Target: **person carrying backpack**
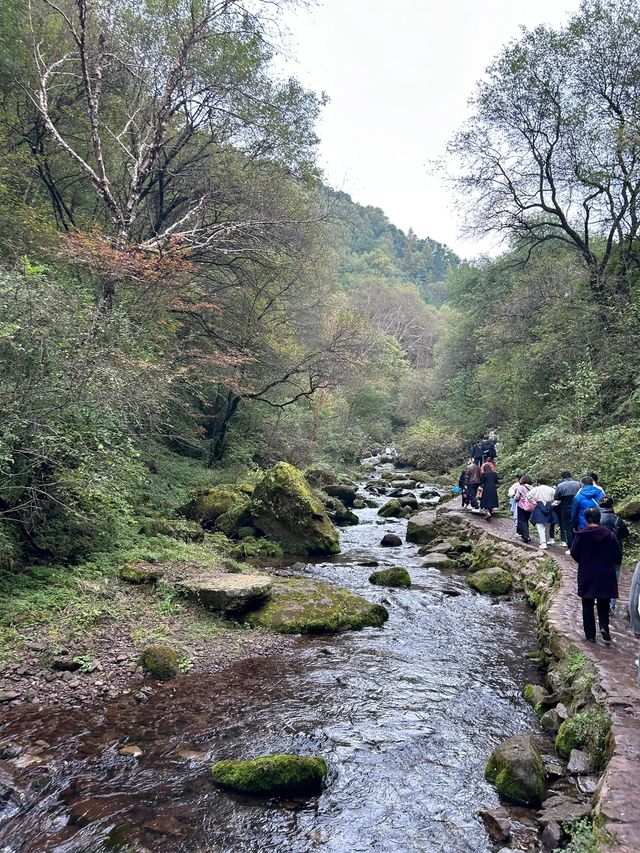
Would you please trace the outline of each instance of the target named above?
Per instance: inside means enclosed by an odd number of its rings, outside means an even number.
[[[600,499],[599,503],[601,514],[600,524],[609,529],[614,533],[622,549],[624,539],[628,538],[630,534],[628,527],[625,523],[614,511],[614,504],[613,500],[610,496],[606,495]],[[610,604],[611,612],[615,612],[617,598],[612,598]],[[615,567],[617,580],[619,580],[621,568],[621,561]]]
[[[532,487],[532,480],[528,475],[524,475],[520,478],[520,482],[515,492],[514,499],[515,497],[517,508],[517,531],[525,543],[529,543],[531,539],[529,531],[529,520],[535,505],[528,500],[528,493]]]

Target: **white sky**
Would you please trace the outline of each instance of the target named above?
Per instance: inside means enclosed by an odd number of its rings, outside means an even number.
[[[314,9],[288,13],[283,21],[290,31],[291,59],[287,69],[311,90],[326,92],[330,98],[319,125],[320,159],[328,183],[349,193],[357,202],[382,208],[392,222],[406,231],[411,225],[419,237],[430,237],[447,244],[463,256],[470,257],[489,246],[460,239],[455,203],[440,178],[429,174],[429,161],[443,156],[447,140],[466,118],[467,101],[483,71],[505,42],[519,34],[520,24],[531,28],[541,23],[560,24],[578,7],[578,0],[396,0],[321,0]]]

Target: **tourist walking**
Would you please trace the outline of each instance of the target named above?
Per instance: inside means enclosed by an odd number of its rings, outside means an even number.
[[[474,442],[469,448],[469,456],[474,463],[480,466],[482,462],[482,453],[480,449],[480,445],[478,442]]]
[[[614,511],[614,504],[613,500],[610,496],[606,495],[600,499],[599,504],[601,515],[601,525],[611,530],[616,537],[623,551],[624,551],[623,541],[630,536],[630,531],[625,523]],[[621,567],[621,561],[616,566],[616,577],[619,582]],[[616,598],[612,598],[610,606],[611,612],[615,612],[616,604]]]
[[[490,519],[494,510],[499,506],[497,487],[499,480],[495,467],[491,461],[487,461],[482,465],[480,474],[482,494],[480,500],[480,508],[485,510],[485,518]]]
[[[517,474],[513,482],[509,488],[508,494],[510,509],[513,517],[514,525],[517,530],[517,502],[515,496],[522,474]]]
[[[595,485],[592,477],[587,475],[581,479],[581,487],[575,496],[572,503],[572,519],[571,517],[572,530],[575,532],[585,527],[586,523],[585,518],[585,511],[589,508],[598,508],[600,498],[604,496],[604,492],[599,486]]]
[[[553,509],[552,504],[556,490],[551,486],[543,475],[537,478],[537,485],[529,491],[527,498],[529,502],[535,504],[530,520],[536,527],[539,537],[539,546],[540,550],[546,550],[548,546],[555,544],[551,532],[551,526],[557,522]]]
[[[601,517],[600,508],[586,508],[584,528],[575,533],[570,551],[572,557],[578,564],[578,595],[582,600],[582,613],[585,638],[590,642],[596,642],[596,629],[594,613],[594,603],[597,608],[599,628],[603,642],[607,645],[611,643],[609,628],[610,599],[619,597],[615,567],[622,560],[622,550],[614,533],[600,524]]]
[[[515,496],[517,507],[517,532],[526,544],[532,540],[529,533],[529,520],[535,505],[528,501],[528,493],[532,487],[532,479],[527,475],[523,475],[516,490]]]
[[[490,439],[488,435],[480,442],[479,449],[482,457],[482,461],[493,460],[497,456],[496,452],[495,445]]]
[[[571,472],[565,470],[560,473],[561,481],[557,485],[555,490],[553,502],[555,511],[559,521],[561,540],[559,544],[567,549],[566,554],[570,553],[568,549],[570,548],[573,536],[572,519],[572,511],[573,499],[580,489],[580,483],[572,478]]]
[[[476,513],[479,512],[477,499],[476,495],[479,487],[481,479],[480,468],[473,459],[470,458],[466,470],[466,480],[467,490],[471,511]]]
[[[630,588],[628,606],[631,629],[637,639],[640,639],[640,561],[636,565]],[[638,686],[640,686],[640,656],[635,659],[635,664],[638,668],[637,681]]]

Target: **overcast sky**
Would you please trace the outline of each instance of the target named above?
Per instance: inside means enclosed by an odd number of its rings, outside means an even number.
[[[429,161],[441,157],[449,137],[466,117],[467,101],[483,71],[505,42],[519,35],[521,24],[531,28],[541,23],[560,24],[579,6],[576,0],[390,0],[320,0],[315,8],[288,14],[284,21],[290,32],[290,71],[309,88],[326,92],[330,99],[319,126],[321,163],[328,183],[349,193],[358,202],[382,208],[393,223],[406,231],[411,225],[420,238],[428,236],[448,244],[463,256],[474,256],[484,246],[460,239],[455,203],[439,178],[429,174]]]

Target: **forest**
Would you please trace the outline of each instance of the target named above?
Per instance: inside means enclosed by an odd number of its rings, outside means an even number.
[[[465,226],[471,234],[501,234],[504,249],[498,256],[463,262],[447,246],[393,226],[381,210],[356,204],[345,193],[327,186],[317,165],[316,121],[324,99],[272,71],[278,2],[243,3],[238,0],[121,0],[106,7],[88,0],[7,0],[0,12],[0,205],[1,299],[0,561],[10,580],[23,565],[75,564],[136,543],[141,519],[174,509],[195,484],[227,481],[284,460],[302,467],[319,462],[348,469],[373,447],[394,440],[408,463],[442,474],[459,466],[469,442],[491,427],[501,431],[503,469],[598,471],[616,500],[640,493],[637,453],[640,419],[637,336],[640,296],[638,279],[640,20],[636,3],[586,0],[564,28],[526,31],[498,55],[472,97],[472,116],[451,141],[448,157],[458,164],[450,191],[465,209]]]

